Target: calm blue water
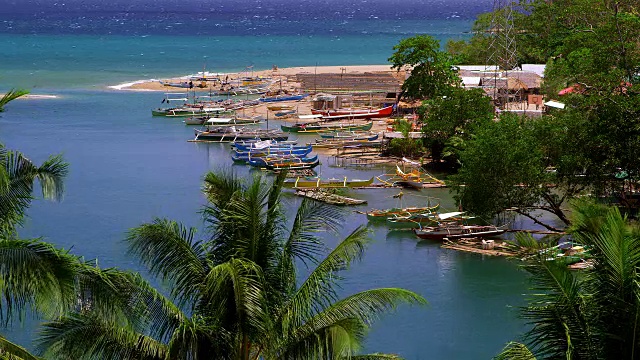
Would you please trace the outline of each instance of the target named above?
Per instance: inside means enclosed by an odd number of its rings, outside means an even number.
[[[417,33],[431,33],[441,38],[464,37],[474,13],[470,9],[489,8],[488,2],[460,1],[455,3],[431,1],[307,2],[250,1],[232,5],[218,2],[112,2],[111,11],[89,2],[70,1],[57,3],[16,0],[3,7],[0,17],[0,45],[4,46],[0,66],[0,90],[15,86],[31,88],[35,93],[56,94],[60,98],[14,101],[0,117],[0,140],[10,148],[20,149],[38,163],[52,153],[63,153],[71,168],[65,199],[60,203],[37,201],[29,212],[30,218],[21,236],[42,237],[89,259],[98,258],[101,265],[142,270],[134,260],[126,256],[122,240],[127,229],[158,216],[175,219],[198,228],[201,224],[196,213],[203,201],[199,191],[204,172],[232,166],[227,145],[187,143],[194,130],[174,119],[152,118],[149,110],[160,105],[160,94],[105,91],[103,86],[144,78],[155,78],[198,72],[206,61],[208,71],[239,70],[250,64],[268,69],[272,64],[283,66],[384,63],[398,39]],[[345,294],[374,287],[400,286],[421,293],[431,304],[425,308],[403,308],[374,325],[365,350],[396,353],[408,359],[469,359],[490,358],[524,329],[513,308],[523,304],[522,294],[526,292],[526,276],[510,261],[440,249],[438,244],[417,242],[413,234],[389,233],[385,227],[373,226],[372,243],[363,261],[348,271],[343,288]],[[330,158],[322,157],[321,175],[366,178],[392,170],[382,168],[359,170],[332,167]],[[398,190],[372,190],[353,193],[371,203],[359,209],[391,207],[397,204],[391,197]],[[405,206],[423,204],[426,196],[439,198],[444,208],[453,209],[453,201],[447,190],[426,190],[412,197],[405,197]],[[27,346],[35,336],[36,320],[2,332]],[[367,221],[361,214],[347,212],[342,236]],[[253,173],[243,166],[232,168],[248,177]],[[294,205],[300,200],[291,197],[287,200]],[[328,245],[338,240],[327,238]]]

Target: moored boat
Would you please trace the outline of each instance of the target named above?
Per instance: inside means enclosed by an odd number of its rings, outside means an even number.
[[[346,176],[342,179],[328,179],[324,180],[319,177],[317,178],[312,178],[296,177],[298,178],[286,179],[283,184],[283,187],[288,188],[293,188],[297,189],[304,188],[333,188],[362,187],[371,185],[374,181],[374,177],[368,180],[353,179],[349,181]]]
[[[356,131],[329,131],[325,132],[318,133],[324,139],[334,139],[355,140],[362,140],[373,141],[378,139],[379,135],[368,132]]]
[[[389,217],[396,215],[402,215],[432,212],[436,211],[440,206],[438,203],[437,205],[424,207],[418,207],[396,208],[392,208],[384,210],[372,210],[366,213],[368,220],[372,221],[381,220],[385,220]]]
[[[264,157],[259,157],[251,158],[245,162],[254,167],[265,167],[267,168],[271,165],[276,165],[281,166],[303,164],[318,164],[319,162],[317,154],[312,157],[307,157],[292,155],[269,155]]]
[[[259,101],[262,102],[270,102],[289,101],[294,101],[301,100],[310,95],[308,94],[301,94],[299,95],[276,95],[278,96],[260,98]]]
[[[499,227],[492,225],[462,225],[453,223],[451,224],[446,224],[442,226],[428,227],[422,227],[419,229],[414,229],[414,232],[419,238],[433,240],[454,239],[478,237],[479,238],[496,236],[506,232],[506,227]]]
[[[384,107],[379,109],[329,109],[325,110],[315,109],[311,109],[312,114],[318,114],[331,117],[334,116],[356,116],[364,118],[380,118],[387,117],[391,116],[394,108],[392,104],[391,106]]]
[[[168,108],[159,108],[151,111],[153,116],[178,117],[193,117],[206,116],[210,117],[222,114],[228,111],[224,108],[216,107],[211,107],[185,106],[180,107]]]
[[[267,163],[266,168],[273,171],[291,170],[311,169],[319,165],[319,160],[316,155],[316,161],[308,163],[301,161],[285,162],[279,161]]]
[[[419,228],[426,225],[436,226],[444,222],[459,221],[471,219],[473,218],[468,216],[463,216],[464,212],[452,212],[446,213],[427,212],[421,213],[400,216],[402,215],[395,215],[388,217],[386,221],[388,227],[396,229],[404,228],[408,229],[413,228]]]
[[[315,133],[335,130],[346,131],[356,131],[354,130],[369,131],[372,127],[374,122],[369,122],[364,124],[346,124],[342,123],[336,124],[314,123],[301,124],[297,124],[290,126],[285,125],[281,125],[281,130],[285,132],[302,133]]]
[[[222,128],[215,128],[207,131],[195,130],[195,137],[194,141],[221,142],[233,142],[241,140],[249,140],[253,139],[262,140],[267,140],[284,141],[288,139],[288,134],[271,130],[245,130],[241,129],[239,130],[234,127],[224,127]]]

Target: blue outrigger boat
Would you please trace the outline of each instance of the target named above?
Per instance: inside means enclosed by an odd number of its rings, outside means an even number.
[[[271,156],[257,158],[246,161],[250,165],[254,167],[267,167],[272,166],[275,164],[283,165],[281,164],[311,164],[319,162],[317,154],[316,156],[310,157],[286,156]]]
[[[308,94],[302,94],[300,95],[277,95],[279,96],[260,98],[259,101],[262,102],[270,102],[289,101],[294,101],[301,100],[310,95]]]

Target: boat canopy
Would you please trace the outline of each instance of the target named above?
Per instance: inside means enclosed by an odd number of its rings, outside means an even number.
[[[458,216],[464,213],[465,212],[452,212],[448,213],[444,213],[438,214],[438,218],[442,220],[444,220],[453,217]]]
[[[211,118],[207,120],[207,123],[216,124],[226,124],[230,123],[235,120],[232,118]]]
[[[298,115],[299,119],[314,119],[321,118],[324,116],[321,114],[312,114],[310,115]]]

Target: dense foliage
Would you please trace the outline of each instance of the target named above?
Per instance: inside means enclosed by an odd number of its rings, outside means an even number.
[[[419,111],[423,125],[422,130],[424,134],[425,144],[429,147],[432,159],[437,162],[443,158],[448,158],[454,162],[458,160],[458,153],[464,147],[464,143],[471,138],[474,131],[478,128],[492,121],[494,117],[494,107],[482,89],[466,90],[462,88],[453,88],[448,96],[435,97],[424,102]]]
[[[637,82],[640,68],[640,18],[636,2],[625,1],[607,2],[593,0],[553,1],[522,1],[519,10],[515,12],[514,24],[520,62],[542,62],[547,64],[542,89],[548,99],[558,98],[568,106],[562,110],[554,110],[536,121],[519,120],[521,131],[512,141],[503,136],[500,123],[479,130],[478,138],[466,142],[459,155],[463,166],[456,182],[467,187],[455,189],[466,209],[492,214],[510,209],[528,217],[540,210],[553,212],[565,225],[571,223],[565,213],[566,201],[580,194],[590,193],[615,202],[622,200],[623,205],[634,205],[625,201],[626,194],[640,179],[640,162],[636,159],[640,149],[640,95]],[[478,17],[473,37],[469,43],[452,42],[447,49],[463,58],[488,42],[491,14]],[[569,95],[559,96],[559,90],[569,88]],[[502,159],[519,160],[519,164],[508,164]],[[466,59],[474,63],[481,59],[470,59]],[[509,149],[509,155],[502,149]]]
[[[428,35],[418,35],[403,39],[393,48],[394,52],[388,60],[396,70],[410,69],[410,75],[404,82],[402,86],[402,97],[417,99],[448,95],[453,87],[460,85],[460,79],[453,67],[455,63],[453,57],[445,51],[440,51],[440,42]]]
[[[574,208],[571,231],[572,240],[588,247],[594,259],[593,268],[578,273],[570,270],[560,262],[550,261],[544,253],[533,259],[525,268],[532,276],[533,287],[528,306],[522,309],[522,316],[533,326],[523,339],[528,346],[511,342],[496,359],[528,360],[537,359],[636,359],[640,341],[637,324],[640,314],[640,229],[636,224],[632,224],[615,208],[605,208],[588,203],[581,203]]]

